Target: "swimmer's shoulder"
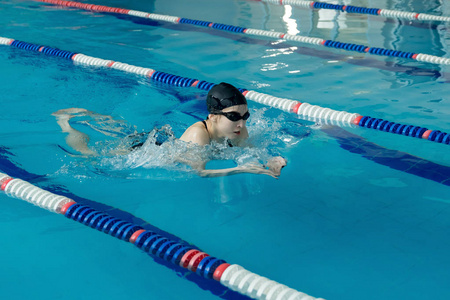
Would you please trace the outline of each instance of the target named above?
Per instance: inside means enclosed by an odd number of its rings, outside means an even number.
[[[195,143],[202,146],[206,145],[210,143],[210,139],[209,134],[203,122],[200,121],[195,123],[188,128],[186,130],[180,138],[182,141]]]

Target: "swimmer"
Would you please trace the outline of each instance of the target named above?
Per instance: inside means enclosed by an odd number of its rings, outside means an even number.
[[[206,103],[209,114],[206,120],[195,123],[185,130],[180,139],[193,147],[198,146],[205,146],[210,144],[214,141],[220,143],[225,143],[231,147],[235,146],[242,147],[250,146],[247,142],[249,135],[246,127],[246,123],[250,115],[248,110],[247,101],[240,91],[230,84],[222,83],[213,87],[208,93]],[[183,157],[179,157],[177,161],[189,165],[202,177],[217,177],[245,173],[260,174],[267,175],[277,178],[280,176],[281,170],[286,164],[286,160],[281,157],[275,157],[271,159],[264,165],[253,163],[249,163],[231,168],[221,169],[205,169],[208,162],[187,153]],[[57,117],[57,122],[63,132],[68,133],[66,140],[68,145],[85,156],[95,156],[99,155],[88,147],[89,136],[75,129],[69,124],[69,120],[73,117],[78,115],[89,115],[103,122],[113,122],[112,117],[97,114],[87,110],[79,108],[70,108],[57,111],[51,115]],[[120,127],[112,131],[102,131],[102,133],[112,136],[117,136],[121,129]],[[137,145],[133,145],[131,151],[143,145],[143,143]],[[143,134],[132,135],[138,136]]]
[[[180,140],[193,143],[202,146],[210,144],[213,141],[220,143],[226,142],[230,147],[237,146],[249,146],[246,142],[249,136],[246,126],[247,119],[250,117],[246,99],[238,89],[231,85],[226,83],[221,83],[212,87],[207,96],[206,103],[209,114],[207,118],[190,126],[180,138]],[[214,170],[205,168],[207,162],[193,163],[189,164],[198,171],[200,176],[207,177],[216,177],[243,173],[264,174],[276,178],[280,175],[282,167],[286,166],[286,160],[281,157],[274,157],[264,166],[256,164],[246,164],[232,168]]]

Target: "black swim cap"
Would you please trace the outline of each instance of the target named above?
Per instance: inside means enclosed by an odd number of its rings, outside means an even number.
[[[213,114],[213,113],[221,111],[225,108],[237,105],[247,104],[246,98],[242,94],[238,89],[231,85],[223,82],[219,84],[212,87],[207,96],[206,102],[208,111]]]

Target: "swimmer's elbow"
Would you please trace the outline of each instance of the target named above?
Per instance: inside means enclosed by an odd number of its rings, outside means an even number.
[[[195,171],[199,176],[204,178],[211,177],[211,172],[208,171],[210,170],[206,170],[204,165],[191,165],[192,169],[196,170]]]
[[[210,171],[209,173],[207,169],[206,171],[206,163],[194,162],[190,161],[192,162],[184,162],[187,164],[201,177],[210,177]]]
[[[211,173],[206,170],[202,169],[204,170],[196,170],[198,175],[199,176],[203,178],[206,178],[211,177]]]
[[[218,174],[215,170],[197,169],[196,171],[198,175],[199,176],[203,178],[219,177],[224,175]]]

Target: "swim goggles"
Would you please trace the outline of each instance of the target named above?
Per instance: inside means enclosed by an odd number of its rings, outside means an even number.
[[[233,122],[236,122],[242,119],[242,120],[246,121],[250,116],[250,114],[248,111],[243,115],[242,116],[237,112],[215,112],[214,114],[221,115],[225,116],[228,119]]]

